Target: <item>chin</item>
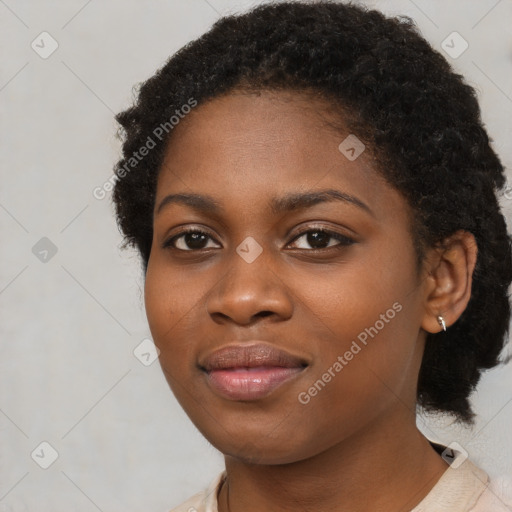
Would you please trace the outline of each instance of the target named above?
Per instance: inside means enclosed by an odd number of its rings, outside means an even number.
[[[286,437],[288,442],[280,438],[265,438],[260,435],[254,436],[253,440],[247,437],[235,443],[236,439],[232,436],[226,439],[218,440],[208,439],[211,444],[225,456],[239,461],[246,464],[261,465],[281,465],[294,463],[314,456],[323,450],[314,444],[312,439],[301,442],[297,438],[291,431]]]

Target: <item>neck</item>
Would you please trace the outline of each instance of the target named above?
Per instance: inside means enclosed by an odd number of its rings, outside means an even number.
[[[370,509],[375,512],[381,511],[408,512],[425,497],[448,467],[417,428],[414,416],[410,415],[406,424],[404,418],[387,421],[376,421],[364,430],[313,457],[293,463],[276,465],[263,465],[249,464],[235,458],[226,456],[227,479],[219,495],[219,512],[254,512],[264,510],[279,512],[317,510],[364,512]]]

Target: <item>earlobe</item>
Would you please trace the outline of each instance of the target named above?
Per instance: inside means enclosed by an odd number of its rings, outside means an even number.
[[[448,330],[449,326],[454,324],[466,308],[471,296],[472,278],[477,258],[477,245],[473,234],[467,231],[459,230],[444,241],[441,246],[431,249],[434,253],[431,261],[436,262],[429,271],[428,282],[426,289],[424,315],[421,327],[428,332],[435,333]]]

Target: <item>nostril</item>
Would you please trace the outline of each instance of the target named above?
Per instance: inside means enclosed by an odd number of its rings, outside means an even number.
[[[254,316],[265,317],[266,317],[273,314],[273,312],[271,311],[262,311],[258,313]]]

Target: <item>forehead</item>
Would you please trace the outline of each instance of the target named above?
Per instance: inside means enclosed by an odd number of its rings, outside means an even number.
[[[231,93],[214,99],[198,106],[179,123],[172,132],[158,180],[157,201],[164,195],[178,190],[215,195],[222,201],[242,203],[267,200],[269,196],[291,191],[308,191],[321,188],[336,188],[359,197],[366,203],[388,203],[389,207],[398,206],[396,201],[401,195],[388,185],[376,170],[375,163],[369,149],[344,127],[340,118],[332,113],[334,106],[327,101],[308,95],[292,92],[263,91],[258,93]],[[347,145],[354,147],[355,151],[346,153]],[[355,153],[362,153],[353,159]]]
[[[329,131],[334,140],[338,140],[344,131],[349,132],[343,127],[340,117],[334,115],[334,105],[312,94],[289,91],[263,91],[249,92],[239,91],[223,95],[198,106],[185,118],[173,132],[168,147],[168,151],[177,151],[181,145],[196,141],[198,150],[209,149],[219,143],[223,145],[223,151],[244,149],[274,157],[287,152],[287,156],[302,155],[312,150],[312,144],[316,145],[318,152],[327,148],[319,139],[324,139]]]

